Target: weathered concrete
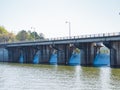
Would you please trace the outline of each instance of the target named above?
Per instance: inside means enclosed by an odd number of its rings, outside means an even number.
[[[110,42],[111,46],[110,51],[110,62],[111,60],[110,64],[111,62],[111,67],[120,67],[120,42],[118,41],[114,41],[116,42]]]
[[[84,59],[82,59],[81,64],[82,65],[88,65],[86,66],[91,65],[89,66],[93,65],[93,61],[95,56],[94,57],[95,53],[95,51],[94,53],[95,49],[94,44],[92,43],[84,43],[84,45],[82,46],[84,54]]]
[[[41,57],[42,55],[40,63],[48,63],[49,64],[50,57],[51,53],[50,54],[50,49],[49,45],[42,45],[41,48]]]
[[[19,62],[18,59],[19,61],[20,51],[18,47],[17,48],[11,47],[13,48],[7,48],[8,52],[8,62]]]
[[[8,50],[4,48],[0,48],[0,62],[8,62]]]

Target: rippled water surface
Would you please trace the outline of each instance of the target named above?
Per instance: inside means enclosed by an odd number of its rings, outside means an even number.
[[[115,69],[107,67],[90,67],[72,66],[64,66],[46,65],[41,65],[25,64],[1,63],[0,64],[0,90],[120,90],[120,69]]]

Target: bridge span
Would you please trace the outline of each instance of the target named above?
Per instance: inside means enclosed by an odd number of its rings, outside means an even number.
[[[74,59],[74,61],[76,60],[80,61],[79,65],[85,65],[85,66],[89,65],[93,65],[94,59],[97,53],[101,47],[106,46],[110,51],[110,66],[113,67],[120,67],[120,32],[116,32],[118,33],[107,33],[99,34],[85,35],[69,37],[64,37],[48,39],[31,41],[13,42],[9,43],[3,42],[5,43],[0,43],[0,48],[4,48],[8,53],[8,57],[6,61],[5,59],[6,59],[4,55],[3,58],[1,61],[13,62],[30,63],[47,63],[67,64],[69,64],[70,60],[74,54],[74,57],[76,54],[77,59]]]

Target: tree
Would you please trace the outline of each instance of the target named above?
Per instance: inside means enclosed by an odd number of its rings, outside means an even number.
[[[0,42],[12,42],[17,40],[20,41],[33,40],[37,40],[44,39],[45,38],[43,33],[38,34],[38,33],[34,31],[35,32],[28,31],[28,32],[24,30],[21,30],[21,31],[16,34],[18,35],[12,34],[14,33],[10,33],[2,26],[0,26]]]
[[[44,34],[42,33],[38,34],[38,33],[34,31],[35,32],[28,31],[29,39],[30,40],[35,40],[44,39]]]
[[[16,39],[19,41],[23,41],[28,40],[28,36],[29,37],[27,32],[24,30],[21,31],[17,33],[19,34],[16,35]]]
[[[16,41],[16,35],[12,33],[10,33],[8,34],[9,40],[9,42],[13,42]]]
[[[0,42],[13,42],[15,39],[15,35],[13,33],[9,33],[3,26],[0,26]]]
[[[7,34],[9,32],[2,26],[0,26],[0,34]]]
[[[40,39],[45,39],[45,37],[43,33],[40,33],[39,35]]]
[[[37,32],[34,31],[33,34],[34,32],[34,36],[35,40],[38,39],[40,39],[40,37]]]
[[[32,32],[29,30],[28,32],[24,30],[20,30],[22,31],[18,32],[17,36],[16,34],[16,39],[19,41],[32,40],[37,40],[44,39],[44,34],[42,33],[38,34],[38,33],[34,31]]]
[[[28,34],[28,40],[34,40],[34,34],[32,34],[32,33],[29,29]]]

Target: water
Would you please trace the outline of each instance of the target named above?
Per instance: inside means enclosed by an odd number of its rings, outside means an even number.
[[[90,67],[72,66],[66,66],[48,65],[42,65],[26,64],[0,63],[0,90],[120,90],[120,69],[116,69],[108,67]]]

